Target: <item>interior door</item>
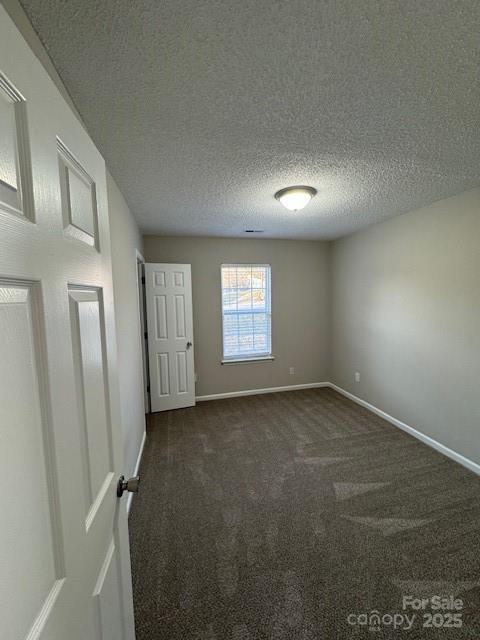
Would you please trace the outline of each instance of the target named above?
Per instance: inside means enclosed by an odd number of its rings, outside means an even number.
[[[105,164],[101,156],[6,13],[0,5],[0,467],[2,474],[2,510],[0,532],[0,637],[10,640],[133,640],[134,634],[128,541],[125,504],[116,498],[116,483],[122,469],[122,452],[119,439],[119,416]]]
[[[181,408],[195,405],[194,355],[191,274],[191,264],[178,264],[146,263],[145,271],[150,379],[150,399],[152,412]]]

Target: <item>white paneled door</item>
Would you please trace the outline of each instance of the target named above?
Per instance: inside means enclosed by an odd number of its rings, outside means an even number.
[[[195,405],[194,355],[193,342],[192,294],[191,283],[191,266],[187,264],[178,264],[146,263],[145,270],[150,378],[150,399],[152,412],[181,408]]]
[[[105,164],[101,156],[6,13],[0,5],[0,465],[2,480],[0,539],[0,637],[11,640],[134,640],[129,552],[125,503],[116,497],[117,480],[122,470],[115,342]]]

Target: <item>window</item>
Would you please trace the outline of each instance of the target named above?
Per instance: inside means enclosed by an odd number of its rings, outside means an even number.
[[[223,327],[223,362],[271,357],[271,270],[269,265],[260,265],[239,264],[235,265],[222,265],[222,305]]]

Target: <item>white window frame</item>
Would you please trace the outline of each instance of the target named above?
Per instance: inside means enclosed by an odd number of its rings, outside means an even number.
[[[272,361],[276,358],[272,353],[272,297],[271,274],[271,264],[247,263],[222,263],[220,270],[220,285],[221,305],[222,327],[222,358],[221,363],[225,365],[264,361]],[[231,267],[242,268],[248,267],[253,268],[259,268],[257,267],[267,268],[268,278],[267,286],[268,290],[269,303],[267,315],[269,316],[270,324],[270,348],[268,352],[262,353],[255,353],[242,355],[228,356],[224,356],[224,296],[222,274],[223,268],[233,268]]]

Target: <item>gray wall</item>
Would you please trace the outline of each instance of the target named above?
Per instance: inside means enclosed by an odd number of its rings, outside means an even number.
[[[480,191],[475,190],[374,226],[333,243],[331,249],[331,286],[332,296],[331,319],[331,380],[335,383],[475,462],[480,463]],[[361,373],[361,383],[354,383],[354,371]]]
[[[327,327],[328,315],[328,243],[280,240],[170,237],[144,236],[145,258],[147,262],[167,262],[188,263],[192,265],[193,308],[196,371],[198,376],[196,395],[206,395],[234,391],[327,381],[328,345]],[[272,350],[275,356],[275,361],[221,366],[222,353],[220,268],[222,263],[269,263],[272,269]],[[296,375],[289,375],[290,366],[295,367]]]
[[[112,264],[118,357],[118,368],[125,469],[124,472],[127,477],[133,473],[145,429],[143,385],[143,367],[141,351],[141,334],[138,303],[138,294],[136,268],[136,250],[143,253],[143,242],[137,226],[121,193],[112,178],[107,171],[107,183],[110,223]]]

